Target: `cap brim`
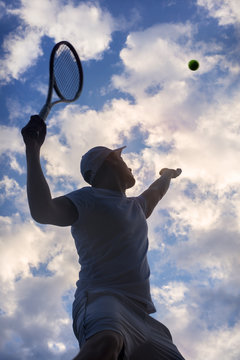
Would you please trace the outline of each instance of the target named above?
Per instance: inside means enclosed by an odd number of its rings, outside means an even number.
[[[119,154],[121,154],[122,150],[126,148],[126,146],[125,146],[118,148],[111,151],[115,152]]]

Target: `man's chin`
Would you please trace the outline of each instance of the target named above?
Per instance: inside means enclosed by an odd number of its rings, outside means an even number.
[[[126,185],[126,189],[127,189],[131,188],[135,185],[136,181],[134,177],[130,177],[132,178],[129,178],[127,184]]]

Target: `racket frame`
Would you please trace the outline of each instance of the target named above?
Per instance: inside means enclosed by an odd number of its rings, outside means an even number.
[[[69,103],[75,101],[80,95],[82,90],[83,84],[83,71],[80,59],[75,49],[72,45],[72,44],[67,41],[63,41],[56,43],[52,50],[49,63],[49,82],[48,93],[46,101],[44,105],[39,113],[39,116],[45,121],[51,109],[55,104],[63,102],[65,103]],[[65,99],[62,95],[57,85],[54,74],[54,61],[55,55],[58,49],[61,45],[65,45],[70,49],[74,56],[76,60],[79,72],[79,87],[77,92],[74,98],[69,100],[70,99]],[[51,102],[53,93],[53,89],[54,89],[59,98],[59,100],[54,100],[56,101]]]

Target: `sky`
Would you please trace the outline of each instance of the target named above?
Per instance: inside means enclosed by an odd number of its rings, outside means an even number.
[[[0,0],[0,158],[1,166],[0,189],[1,222],[0,257],[0,360],[70,360],[78,351],[78,345],[72,331],[71,308],[80,267],[70,229],[38,224],[31,219],[26,198],[26,173],[25,150],[20,131],[32,115],[39,112],[45,100],[48,84],[48,63],[51,50],[55,43],[66,39],[75,46],[82,61],[84,76],[84,86],[80,99],[73,104],[55,106],[47,120],[47,137],[42,149],[41,162],[54,198],[86,185],[79,172],[79,162],[83,154],[93,146],[102,145],[112,148],[128,145],[122,156],[135,175],[136,185],[127,192],[127,196],[138,196],[157,178],[160,170],[165,167],[182,169],[181,177],[173,180],[169,190],[148,220],[149,232],[149,250],[148,257],[151,270],[151,291],[157,312],[151,315],[169,327],[176,345],[187,360],[240,360],[240,259],[240,161],[240,101],[240,4],[239,0],[101,0],[97,1],[41,0]],[[201,66],[194,72],[188,69],[188,62],[196,58]]]

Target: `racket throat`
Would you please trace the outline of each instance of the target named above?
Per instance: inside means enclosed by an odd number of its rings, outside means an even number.
[[[39,115],[41,118],[41,119],[45,121],[50,111],[52,106],[51,105],[51,104],[46,103],[42,108],[39,114]]]

